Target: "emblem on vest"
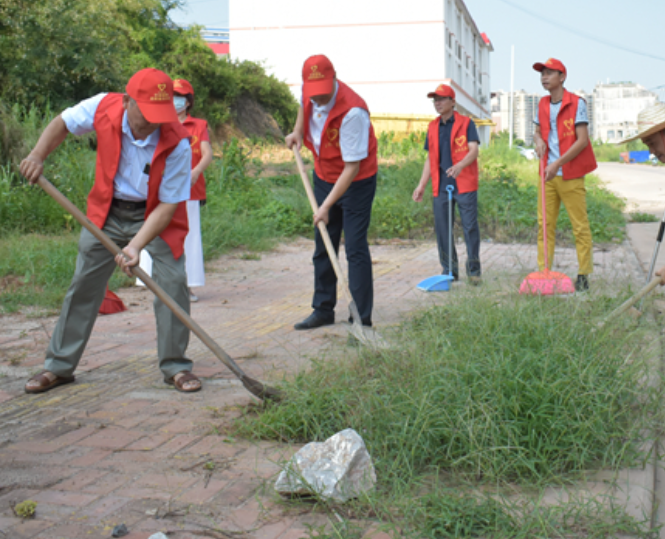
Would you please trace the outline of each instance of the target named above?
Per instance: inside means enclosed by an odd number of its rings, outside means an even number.
[[[157,85],[158,89],[157,93],[149,99],[152,101],[167,101],[171,99],[169,95],[165,90],[166,86],[167,85],[162,83]]]
[[[460,136],[454,139],[454,140],[457,146],[455,149],[454,153],[458,153],[463,151],[467,151],[468,147],[466,143],[467,139],[465,135]]]
[[[199,140],[198,136],[194,135],[193,134],[191,143],[192,153],[198,154],[201,153],[200,147],[194,147],[199,141]]]
[[[326,147],[340,147],[338,140],[339,134],[339,130],[334,128],[328,128],[326,131],[327,141],[325,144]]]
[[[312,67],[311,65],[311,72],[309,76],[308,75],[308,80],[316,80],[321,79],[325,77],[325,75],[324,75],[318,71],[318,67],[317,65],[313,65]]]
[[[565,138],[567,137],[574,136],[574,119],[563,120],[564,127],[564,131],[561,135],[561,138]]]

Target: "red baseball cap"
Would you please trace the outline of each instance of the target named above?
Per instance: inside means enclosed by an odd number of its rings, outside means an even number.
[[[173,82],[173,88],[174,94],[183,95],[191,94],[194,95],[194,91],[192,85],[187,80],[183,79],[175,79]]]
[[[541,73],[545,69],[550,69],[559,71],[563,73],[563,74],[567,74],[566,68],[563,63],[559,60],[554,58],[550,58],[544,63],[536,63],[533,65],[533,69]]]
[[[316,55],[308,58],[304,63],[302,72],[303,82],[303,93],[306,97],[320,95],[330,94],[333,90],[336,73],[330,60],[324,55]]]
[[[449,97],[454,100],[456,95],[454,89],[450,85],[444,84],[440,84],[435,91],[427,94],[427,98],[432,98],[436,96]]]
[[[154,68],[147,68],[139,71],[132,76],[126,85],[126,92],[137,104],[145,119],[150,123],[159,124],[179,121],[173,102],[173,82],[167,74]]]

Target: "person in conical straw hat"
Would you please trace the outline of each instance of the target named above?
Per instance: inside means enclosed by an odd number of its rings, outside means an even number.
[[[647,146],[650,152],[661,162],[665,163],[665,103],[657,103],[639,112],[637,121],[638,129],[636,134],[632,136],[619,141],[617,144],[624,144],[639,139]],[[665,266],[655,273],[661,277],[661,285],[665,285]]]

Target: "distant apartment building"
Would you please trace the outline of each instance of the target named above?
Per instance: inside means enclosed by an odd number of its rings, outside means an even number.
[[[480,32],[463,0],[420,0],[413,2],[398,0],[385,0],[379,4],[354,0],[338,0],[334,5],[320,0],[290,0],[286,3],[272,0],[247,0],[230,3],[230,40],[233,44],[232,55],[234,59],[263,62],[270,73],[287,82],[296,98],[300,99],[302,79],[301,71],[304,60],[313,54],[325,54],[331,59],[340,78],[366,100],[376,130],[421,130],[436,116],[431,100],[426,95],[443,82],[452,86],[456,92],[458,111],[476,119],[482,143],[488,141],[491,122],[489,109],[490,91],[490,57],[493,47],[486,35]]]
[[[650,91],[638,84],[630,82],[607,83],[598,83],[593,90],[594,114],[594,138],[607,142],[614,142],[637,132],[637,117],[639,112],[645,108],[656,103],[658,96],[655,92]]]
[[[514,97],[513,138],[523,140],[527,146],[532,145],[535,126],[533,121],[537,113],[540,95],[521,90],[513,93]],[[493,132],[510,131],[510,92],[500,90],[493,93],[491,102],[492,120],[494,124]]]

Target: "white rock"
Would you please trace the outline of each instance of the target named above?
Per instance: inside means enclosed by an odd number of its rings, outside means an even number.
[[[165,534],[161,532],[157,532],[149,537],[148,539],[168,539],[168,538]]]
[[[336,434],[324,442],[313,442],[306,445],[292,457],[276,481],[275,488],[280,494],[317,494],[323,498],[343,502],[356,497],[372,488],[376,482],[375,470],[370,456],[363,440],[355,430],[347,429]]]

